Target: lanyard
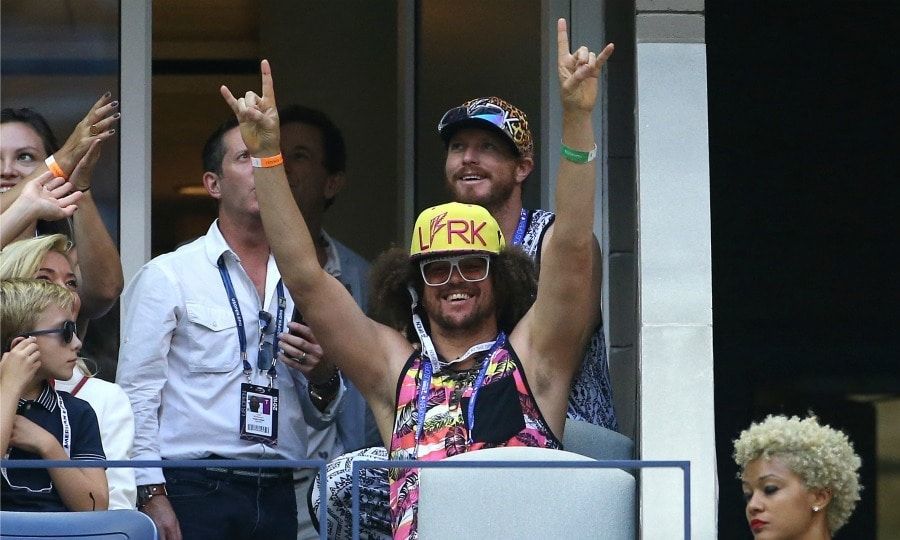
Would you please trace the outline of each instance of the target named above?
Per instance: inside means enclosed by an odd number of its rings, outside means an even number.
[[[475,419],[474,411],[478,393],[483,382],[492,357],[506,342],[505,332],[501,332],[493,342],[487,342],[474,346],[467,351],[466,356],[482,351],[488,349],[490,350],[485,357],[474,384],[468,407],[467,414],[469,428],[468,443],[472,444],[472,435],[474,431]],[[429,361],[421,362],[422,377],[417,398],[417,422],[415,444],[415,456],[418,457],[419,443],[424,430],[424,420],[430,394],[430,386],[433,373],[433,364]]]
[[[247,342],[245,328],[241,310],[234,289],[231,279],[226,267],[223,253],[219,258],[217,264],[226,292],[229,298],[229,304],[233,312],[236,324],[240,348],[240,354],[243,366],[243,372],[249,382],[251,382],[252,367],[247,358]],[[276,316],[276,325],[273,346],[273,361],[267,373],[271,387],[276,377],[275,364],[277,360],[278,343],[277,335],[283,327],[286,308],[286,299],[284,293],[283,283],[280,278],[276,286],[278,305]]]
[[[433,342],[427,332],[425,331],[424,324],[417,310],[418,304],[418,298],[415,289],[412,285],[408,285],[407,289],[412,299],[411,308],[413,324],[422,346],[422,353],[430,363],[433,370],[439,370],[440,366],[438,356],[434,347]]]
[[[474,383],[467,413],[468,413],[469,437],[468,435],[469,444],[473,443],[473,436],[475,424],[475,407],[476,399],[485,377],[488,366],[494,353],[506,343],[506,336],[504,332],[501,332],[496,339],[484,362]]]
[[[60,394],[54,391],[56,395],[58,407],[59,407],[62,426],[63,430],[61,443],[68,458],[70,457],[71,439],[71,428],[67,410]]]
[[[512,244],[517,246],[521,244],[524,239],[528,221],[529,211],[523,208],[521,211],[520,216],[513,239]]]

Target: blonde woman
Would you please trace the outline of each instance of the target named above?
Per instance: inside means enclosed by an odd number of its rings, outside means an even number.
[[[740,476],[746,501],[746,516],[755,539],[785,540],[791,539],[828,540],[847,522],[860,498],[859,469],[861,461],[846,435],[840,431],[820,424],[814,416],[804,418],[769,415],[763,422],[752,424],[735,442],[734,458],[741,471]]]
[[[117,385],[95,377],[80,357],[70,380],[56,380],[56,389],[68,392],[90,403],[97,415],[103,446],[108,460],[126,460],[130,458],[134,435],[134,420],[130,402],[123,390]],[[32,278],[52,282],[77,292],[78,283],[69,258],[71,243],[63,234],[36,237],[12,243],[0,253],[0,279],[21,278]],[[129,468],[108,468],[106,472],[109,489],[109,509],[131,509],[135,508],[136,490],[134,471]],[[76,296],[76,304],[80,303]]]

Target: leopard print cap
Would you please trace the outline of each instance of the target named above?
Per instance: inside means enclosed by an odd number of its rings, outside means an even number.
[[[495,126],[506,135],[515,146],[521,157],[531,157],[533,153],[534,142],[526,114],[520,109],[501,98],[495,96],[472,99],[444,114],[445,116],[455,109],[465,108],[468,114],[466,118],[460,118],[452,122],[439,126],[439,130],[446,143],[454,130],[447,130],[454,125],[467,120],[473,120],[469,115],[473,114],[476,109],[487,104],[492,104],[501,108],[504,114],[502,126]],[[494,124],[486,120],[478,119],[485,123]]]

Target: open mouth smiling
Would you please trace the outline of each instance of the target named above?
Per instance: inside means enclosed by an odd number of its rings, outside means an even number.
[[[445,299],[451,303],[465,301],[472,297],[470,294],[460,292],[456,292],[446,296]]]

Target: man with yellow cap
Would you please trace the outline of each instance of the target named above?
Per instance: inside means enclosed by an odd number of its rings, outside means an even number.
[[[522,312],[508,308],[510,298],[523,296],[506,281],[519,274],[519,283],[529,284],[528,264],[519,264],[507,249],[498,223],[481,207],[453,203],[428,209],[417,220],[404,273],[413,307],[410,335],[366,317],[341,284],[321,269],[314,255],[316,249],[290,192],[279,154],[279,123],[269,62],[262,61],[262,96],[249,91],[239,100],[224,86],[222,94],[239,119],[242,137],[252,157],[256,192],[266,233],[283,279],[324,350],[367,398],[391,458],[434,460],[455,454],[498,446],[521,445],[560,448],[570,385],[592,331],[592,297],[583,293],[583,279],[596,263],[592,253],[596,147],[591,117],[596,102],[600,69],[612,53],[611,44],[597,54],[584,47],[570,53],[565,20],[558,20],[558,67],[563,114],[562,160],[558,171],[554,233],[543,248],[539,286],[532,305]],[[416,538],[417,470],[391,472],[391,522],[394,538]],[[372,299],[374,303],[399,300],[388,286],[386,296]],[[383,281],[396,281],[394,272]]]

